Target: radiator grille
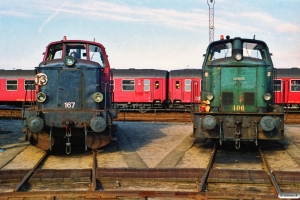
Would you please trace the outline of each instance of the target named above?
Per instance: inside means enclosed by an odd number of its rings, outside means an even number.
[[[247,105],[254,105],[255,103],[255,93],[251,92],[245,92],[244,95],[244,104]]]
[[[233,105],[233,93],[231,92],[223,92],[222,95],[222,104],[225,105]]]

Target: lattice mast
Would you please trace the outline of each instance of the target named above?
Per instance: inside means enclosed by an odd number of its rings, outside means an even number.
[[[207,3],[209,7],[209,43],[213,42],[214,40],[214,8],[215,0],[207,0]]]

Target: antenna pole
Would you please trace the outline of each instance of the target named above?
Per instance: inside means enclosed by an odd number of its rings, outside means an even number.
[[[215,0],[207,0],[207,3],[209,7],[209,43],[213,42],[214,40],[214,8]]]

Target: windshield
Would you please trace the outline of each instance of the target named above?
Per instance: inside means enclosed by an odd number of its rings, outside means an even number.
[[[244,57],[248,57],[265,60],[266,58],[266,52],[267,52],[264,45],[257,43],[243,42],[243,55]],[[232,44],[233,43],[229,42],[227,43],[212,45],[209,51],[209,55],[208,60],[215,60],[219,59],[232,57]]]
[[[63,49],[65,52],[64,56],[71,56],[75,58],[76,59],[80,59],[93,61],[98,63],[103,67],[105,67],[105,60],[104,62],[102,51],[100,47],[95,45],[90,45],[82,43],[67,43],[64,48],[63,44],[61,43],[59,44],[51,45],[48,49],[46,60],[61,59],[63,58]],[[89,52],[89,57],[87,57],[87,48]]]

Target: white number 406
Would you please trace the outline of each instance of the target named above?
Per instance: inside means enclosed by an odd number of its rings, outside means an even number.
[[[64,103],[65,107],[66,108],[74,108],[75,104],[75,102],[66,102]]]

